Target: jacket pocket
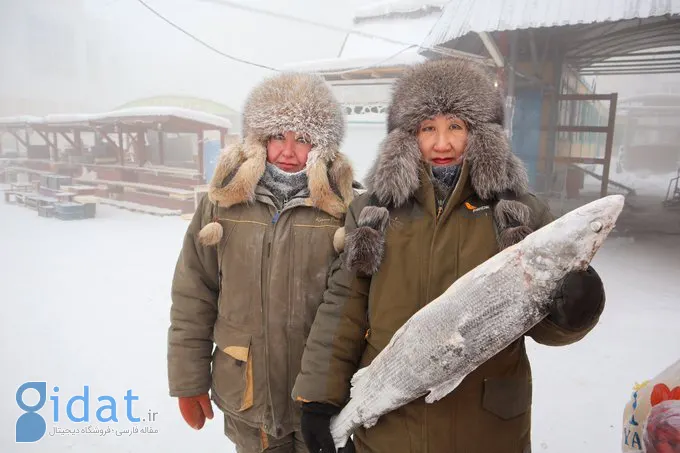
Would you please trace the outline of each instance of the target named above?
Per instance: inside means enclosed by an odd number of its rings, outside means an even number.
[[[220,294],[218,304],[219,316],[231,325],[241,327],[255,334],[260,325],[262,302],[262,283],[263,250],[265,246],[266,232],[266,224],[256,220],[224,218],[220,220],[224,224],[225,231],[220,258]]]
[[[214,330],[214,340],[217,346],[213,359],[213,378],[212,383],[213,391],[221,402],[226,405],[228,409],[239,412],[245,411],[253,406],[254,400],[254,389],[253,360],[251,348],[251,335],[237,330],[230,326],[222,324],[218,321]]]
[[[509,420],[519,416],[525,413],[530,409],[531,403],[531,385],[529,379],[518,377],[496,377],[484,379],[484,385],[482,406],[486,410],[494,414],[504,420]]]

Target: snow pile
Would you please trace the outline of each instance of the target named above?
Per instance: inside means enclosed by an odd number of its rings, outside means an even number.
[[[406,14],[421,11],[435,10],[440,11],[450,1],[446,0],[389,0],[370,4],[357,9],[355,13],[355,19],[362,19],[385,16],[396,14]]]

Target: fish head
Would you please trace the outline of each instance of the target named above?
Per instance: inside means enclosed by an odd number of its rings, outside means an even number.
[[[565,214],[534,233],[535,237],[528,245],[541,257],[546,266],[558,268],[565,270],[582,270],[586,268],[615,226],[617,220],[623,208],[625,199],[623,195],[610,195],[586,204]]]

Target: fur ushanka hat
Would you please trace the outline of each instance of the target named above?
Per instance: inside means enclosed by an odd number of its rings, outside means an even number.
[[[309,198],[304,202],[338,218],[343,216],[353,198],[353,172],[349,161],[339,150],[345,131],[345,119],[340,105],[323,79],[318,76],[300,73],[282,73],[265,80],[253,89],[246,101],[243,111],[243,142],[228,147],[223,151],[210,184],[208,195],[213,205],[214,220],[201,230],[200,239],[206,245],[213,245],[219,242],[222,236],[222,227],[216,217],[217,207],[227,207],[241,203],[254,201],[256,187],[265,170],[267,156],[266,145],[271,136],[289,131],[294,131],[305,136],[312,144],[305,170],[308,178]]]
[[[438,115],[453,115],[466,122],[468,129],[468,142],[464,158],[469,170],[470,183],[474,191],[481,199],[495,204],[494,215],[499,233],[499,247],[504,248],[522,239],[532,231],[529,225],[530,212],[528,206],[514,199],[528,192],[528,177],[524,166],[520,159],[512,153],[508,139],[504,131],[504,104],[502,95],[495,85],[493,79],[483,66],[465,59],[444,59],[417,64],[406,70],[394,86],[392,99],[388,109],[388,135],[382,143],[377,157],[367,177],[367,188],[373,201],[361,211],[358,220],[358,228],[346,237],[345,247],[347,263],[351,268],[369,275],[377,271],[383,256],[385,230],[388,224],[389,214],[388,209],[401,206],[414,196],[421,183],[419,179],[422,154],[419,148],[416,135],[420,122]]]

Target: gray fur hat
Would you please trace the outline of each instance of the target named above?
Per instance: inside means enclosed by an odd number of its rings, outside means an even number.
[[[392,101],[388,110],[388,132],[398,128],[410,133],[416,133],[420,122],[437,115],[454,115],[466,122],[469,128],[473,129],[476,125],[486,123],[503,126],[504,116],[503,99],[499,90],[495,87],[493,79],[483,66],[468,60],[458,59],[447,59],[428,62],[407,69],[399,80],[395,82]]]
[[[264,142],[273,135],[289,131],[294,131],[307,137],[315,147],[323,150],[324,154],[331,153],[340,147],[345,133],[345,118],[341,107],[323,78],[316,75],[301,73],[282,73],[267,79],[254,88],[246,100],[243,112],[243,135]],[[332,158],[332,155],[322,157]]]

